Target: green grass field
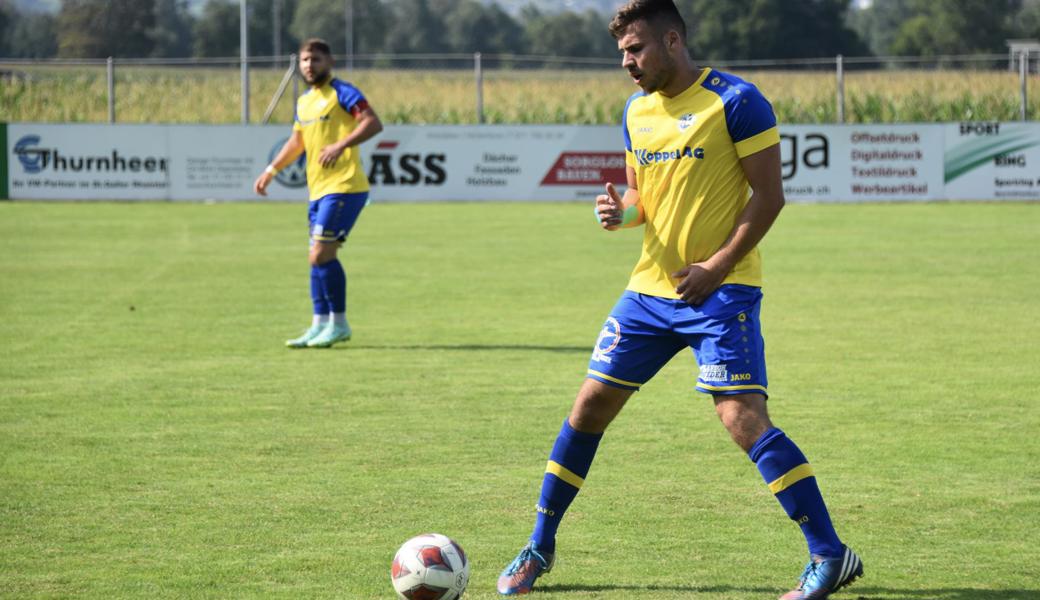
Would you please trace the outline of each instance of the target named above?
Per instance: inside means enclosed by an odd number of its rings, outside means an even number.
[[[435,530],[455,537],[473,559],[469,600],[491,600],[497,573],[527,539],[547,453],[585,371],[590,348],[638,253],[638,232],[601,233],[580,204],[376,204],[366,210],[346,250],[354,342],[328,351],[287,351],[281,342],[304,328],[308,318],[305,206],[285,204],[0,204],[0,598],[394,598],[387,571],[396,546],[414,534]],[[865,558],[866,577],[834,600],[1037,600],[1040,596],[1040,556],[1036,531],[1040,506],[1040,406],[1039,204],[789,205],[764,245],[767,282],[764,307],[773,417],[812,459],[841,534]],[[534,597],[549,599],[748,600],[773,599],[792,585],[805,560],[802,538],[716,420],[709,399],[693,392],[695,361],[683,352],[637,395],[606,436],[588,481],[561,528],[558,565]]]

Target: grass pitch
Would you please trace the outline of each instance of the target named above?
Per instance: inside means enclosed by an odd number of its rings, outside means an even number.
[[[387,571],[396,546],[417,532],[438,531],[456,538],[472,557],[471,600],[496,598],[493,581],[528,536],[546,455],[583,376],[591,344],[638,254],[639,232],[599,232],[585,204],[375,204],[365,211],[345,252],[354,342],[328,351],[288,351],[281,342],[305,328],[308,317],[305,206],[284,204],[0,204],[0,596],[16,598],[394,598]],[[930,204],[926,205],[789,205],[764,244],[767,281],[764,312],[774,420],[798,442],[813,462],[840,533],[864,558],[867,576],[834,600],[1035,600],[1039,598],[1040,432],[1040,302],[1040,204]],[[708,397],[694,393],[695,361],[683,352],[634,398],[605,437],[591,475],[560,530],[558,567],[540,583],[539,599],[773,599],[792,585],[805,559],[801,536],[715,419]]]

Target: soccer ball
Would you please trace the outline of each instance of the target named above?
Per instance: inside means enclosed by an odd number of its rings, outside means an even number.
[[[391,568],[391,581],[400,598],[407,600],[456,600],[463,594],[468,582],[470,571],[469,562],[463,550],[455,541],[441,534],[431,533],[417,536],[405,542],[396,553]]]

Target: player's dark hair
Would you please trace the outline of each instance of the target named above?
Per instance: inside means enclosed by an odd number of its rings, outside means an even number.
[[[672,0],[631,0],[619,8],[608,27],[611,34],[615,39],[620,39],[629,25],[637,21],[643,20],[655,28],[671,28],[678,32],[684,43],[686,39],[686,23]]]
[[[331,58],[332,54],[330,46],[325,40],[318,38],[309,38],[301,43],[299,50],[300,54],[306,51],[312,53],[319,52]]]

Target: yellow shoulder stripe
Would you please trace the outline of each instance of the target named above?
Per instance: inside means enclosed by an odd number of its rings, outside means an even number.
[[[778,493],[800,481],[806,478],[814,476],[813,470],[810,464],[804,462],[768,484],[770,491],[774,494]]]
[[[546,472],[555,475],[562,480],[571,485],[580,489],[584,483],[584,479],[558,463],[549,459],[546,469]]]
[[[739,158],[744,158],[772,146],[780,143],[778,128],[775,126],[756,135],[741,141],[735,143],[736,151]]]

